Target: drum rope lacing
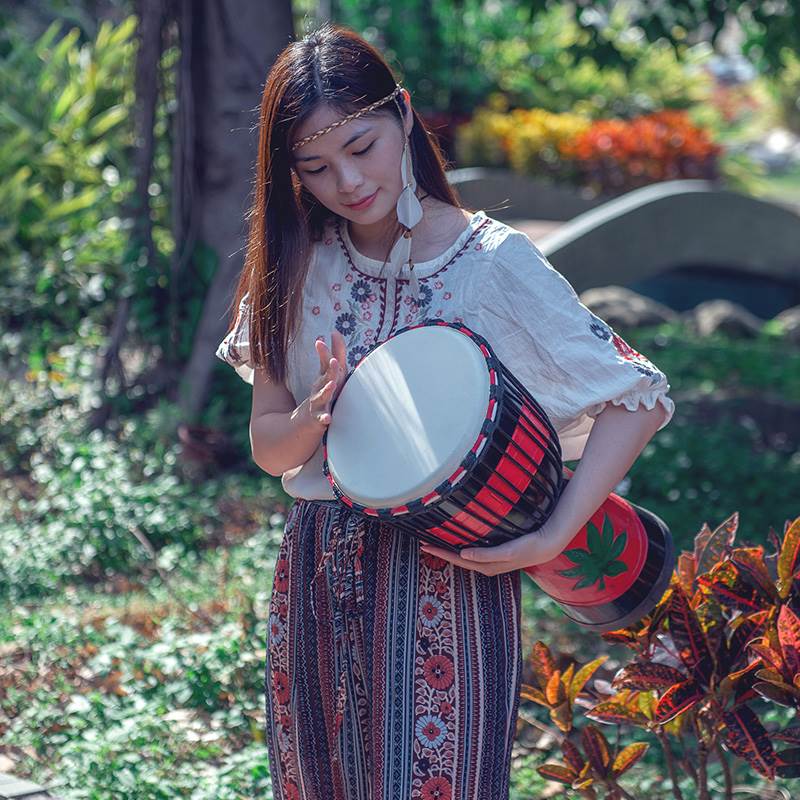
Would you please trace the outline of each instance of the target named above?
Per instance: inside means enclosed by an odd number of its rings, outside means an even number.
[[[343,722],[347,698],[347,677],[360,682],[364,695],[369,696],[363,672],[367,660],[361,626],[356,618],[362,617],[364,602],[364,581],[362,557],[364,552],[364,536],[369,522],[353,514],[345,507],[329,506],[332,516],[332,533],[326,549],[319,561],[310,588],[311,609],[315,620],[319,622],[317,611],[317,596],[318,582],[326,578],[333,601],[334,611],[334,638],[336,651],[335,680],[337,686],[335,702],[335,718],[334,732],[337,737]],[[363,739],[368,758],[370,737],[365,729]],[[332,754],[332,761],[338,761],[338,750],[334,746]],[[353,712],[358,716],[359,710],[356,703]],[[352,664],[353,672],[348,670]]]

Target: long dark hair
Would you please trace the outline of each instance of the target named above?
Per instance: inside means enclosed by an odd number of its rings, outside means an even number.
[[[289,146],[294,131],[323,103],[343,116],[363,108],[391,93],[398,81],[378,51],[350,29],[327,23],[283,49],[270,69],[262,95],[259,120],[259,135],[253,202],[247,216],[249,227],[244,266],[237,287],[233,308],[237,310],[246,294],[247,299],[251,359],[275,382],[287,381],[287,348],[302,310],[302,294],[313,244],[320,239],[326,223],[337,216],[305,189],[294,171]],[[456,207],[464,207],[445,176],[445,160],[436,139],[425,128],[421,119],[414,111],[414,123],[409,140],[417,185],[430,196]],[[369,114],[391,114],[401,126],[403,122],[393,99]],[[405,115],[408,110],[401,94],[397,99]],[[232,330],[238,321],[234,316],[228,330]]]

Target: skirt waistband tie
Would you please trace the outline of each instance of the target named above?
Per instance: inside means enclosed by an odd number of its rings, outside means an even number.
[[[363,579],[362,558],[364,546],[365,521],[351,513],[347,508],[335,510],[333,533],[315,571],[311,589],[312,611],[316,620],[316,590],[319,579],[325,576],[327,567],[330,578],[330,586],[336,608],[348,616],[360,615],[363,607]]]
[[[337,655],[337,688],[335,704],[335,735],[340,731],[347,701],[347,678],[363,681],[362,667],[364,663],[363,644],[358,622],[354,619],[363,613],[364,591],[362,559],[364,548],[364,537],[367,521],[355,515],[346,506],[334,510],[333,532],[326,549],[319,561],[310,588],[312,613],[317,621],[316,603],[320,580],[323,591],[326,583],[330,586],[334,611],[334,636]],[[332,759],[338,761],[337,749],[333,748]]]

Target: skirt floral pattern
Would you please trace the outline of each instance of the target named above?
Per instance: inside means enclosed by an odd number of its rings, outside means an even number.
[[[275,800],[467,800],[504,800],[508,797],[511,750],[517,722],[521,668],[520,641],[520,571],[489,577],[420,552],[418,541],[380,520],[361,520],[339,502],[297,499],[289,512],[274,574],[270,604],[265,688],[270,769]]]

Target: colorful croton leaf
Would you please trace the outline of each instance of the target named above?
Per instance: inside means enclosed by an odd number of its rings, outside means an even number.
[[[669,633],[681,661],[692,678],[705,685],[709,685],[714,668],[714,658],[705,632],[694,609],[682,589],[677,585],[673,590],[668,608]]]
[[[672,588],[665,612],[669,630],[668,636],[660,635],[658,640],[668,656],[676,661],[674,665],[653,662],[649,654],[632,664],[625,667],[615,676],[612,687],[622,689],[655,692],[661,695],[655,704],[651,720],[641,719],[631,705],[621,709],[618,696],[590,711],[591,718],[610,723],[614,715],[621,717],[628,713],[631,722],[645,726],[652,722],[664,726],[708,697],[714,676],[716,661],[714,656],[722,646],[716,638],[710,646],[707,633],[680,584],[676,583]]]
[[[675,572],[675,580],[681,587],[688,597],[692,597],[697,589],[697,578],[710,569],[724,557],[732,548],[739,522],[737,511],[713,531],[704,523],[694,540],[694,547],[692,552],[684,551],[678,557]]]
[[[775,780],[776,755],[768,733],[754,712],[746,705],[729,712],[724,712],[721,716],[721,721],[719,726],[724,744],[731,751],[748,762],[757,772],[770,780]]]
[[[589,724],[581,730],[580,739],[583,754],[574,743],[565,739],[562,743],[565,764],[547,763],[537,768],[538,773],[548,779],[563,783],[577,790],[581,790],[585,793],[597,782],[613,787],[617,779],[630,768],[647,752],[649,745],[642,742],[634,743],[623,748],[612,759],[612,750],[603,733],[595,725]],[[611,796],[616,796],[612,791]]]
[[[716,564],[723,559],[733,546],[739,523],[739,512],[735,512],[712,532],[705,523],[701,531],[695,538],[694,556],[695,566],[695,575],[699,576],[708,571]]]
[[[618,559],[627,544],[627,534],[624,530],[614,537],[613,523],[609,515],[604,515],[602,530],[598,531],[597,527],[591,523],[587,523],[587,549],[579,548],[572,548],[563,552],[576,566],[557,572],[564,577],[581,577],[572,589],[577,590],[592,586],[597,583],[600,590],[605,590],[605,578],[618,576],[628,569],[624,561]]]
[[[565,764],[544,764],[536,769],[542,777],[565,784],[573,789],[587,791],[596,781],[612,787],[619,776],[626,772],[647,752],[649,745],[645,742],[636,742],[625,747],[612,759],[611,748],[602,732],[594,725],[589,724],[581,732],[581,745],[585,757],[574,743],[566,739],[562,743],[561,748],[564,755]]]
[[[755,673],[758,681],[753,684],[754,691],[765,698],[789,707],[800,708],[800,618],[787,604],[780,607],[775,628],[768,629],[763,636],[749,644],[749,649],[759,657],[762,668]]]
[[[757,694],[753,688],[757,672],[761,667],[760,659],[756,659],[747,663],[750,644],[759,640],[766,628],[772,613],[771,608],[748,615],[741,615],[730,623],[731,634],[721,655],[720,664],[720,672],[722,678],[719,684],[720,701],[731,710],[757,697]]]
[[[652,654],[654,647],[654,642],[667,616],[668,603],[672,592],[671,585],[666,591],[653,610],[635,623],[627,627],[601,633],[603,640],[613,644],[622,644],[634,651],[641,657],[646,657]],[[675,574],[673,574],[672,583],[676,581]]]
[[[520,691],[521,698],[531,700],[548,708],[553,722],[563,732],[568,733],[573,727],[573,710],[576,698],[596,670],[607,660],[608,656],[604,655],[584,665],[575,672],[575,662],[571,663],[562,671],[558,669],[549,647],[541,641],[537,641],[534,645],[530,661],[538,686],[522,684]]]
[[[787,525],[780,550],[777,563],[778,583],[777,589],[781,600],[788,600],[794,581],[798,576],[800,565],[800,516],[791,523]]]
[[[597,704],[584,714],[588,718],[606,724],[629,724],[646,729],[650,727],[653,716],[651,698],[647,695],[638,691],[626,690],[620,690],[612,698]]]

